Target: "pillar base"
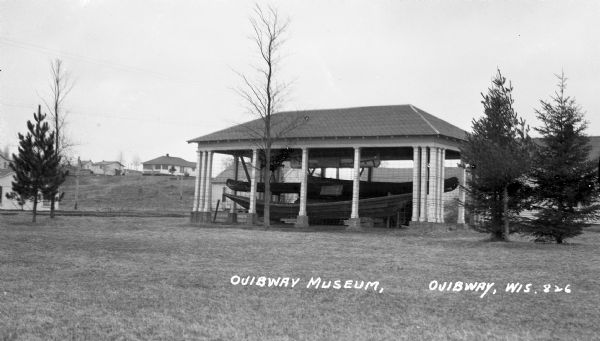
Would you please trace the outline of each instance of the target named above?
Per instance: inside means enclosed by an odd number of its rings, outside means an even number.
[[[258,218],[257,214],[255,213],[248,213],[246,216],[246,224],[249,225],[256,225]]]
[[[347,220],[344,221],[344,223],[347,227],[346,230],[349,231],[360,231],[364,228],[369,228],[373,227],[374,223],[372,218],[364,217],[366,218],[351,218]]]
[[[212,216],[211,212],[206,212],[192,211],[190,217],[190,222],[193,224],[209,223],[212,222]]]
[[[302,228],[309,227],[309,217],[305,215],[300,215],[296,218],[296,222],[294,226],[294,227],[298,228]]]
[[[211,212],[198,212],[199,214],[199,222],[202,223],[211,223],[212,221],[212,216]]]
[[[237,213],[233,213],[229,212],[227,215],[226,222],[228,224],[233,224],[237,223]]]
[[[190,223],[195,224],[199,222],[198,212],[194,211],[193,210],[190,214]]]

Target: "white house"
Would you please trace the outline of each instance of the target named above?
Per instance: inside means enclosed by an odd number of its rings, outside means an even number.
[[[0,154],[0,169],[9,169],[10,159],[10,155],[4,155],[1,151]]]
[[[117,161],[104,161],[93,163],[92,162],[91,167],[87,162],[83,168],[85,169],[90,169],[94,174],[99,175],[123,175],[124,170],[125,166]],[[82,164],[83,166],[83,161]]]
[[[196,163],[190,162],[178,157],[173,157],[166,154],[165,156],[161,156],[151,160],[142,163],[143,165],[143,170],[144,174],[159,175],[161,174],[166,175],[191,175],[195,172]]]
[[[0,169],[0,210],[33,210],[33,202],[28,200],[22,208],[18,203],[17,200],[7,198],[6,194],[12,192],[12,183],[15,172],[9,169]],[[39,196],[37,210],[42,211],[46,211],[50,210],[50,200],[42,200],[41,193]],[[55,209],[59,209],[59,203],[55,201]]]

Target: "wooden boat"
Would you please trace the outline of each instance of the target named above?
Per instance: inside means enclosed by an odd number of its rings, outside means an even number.
[[[350,180],[343,180],[327,178],[308,177],[307,195],[309,199],[325,198],[329,197],[337,199],[349,199],[352,195],[353,182]],[[360,181],[359,193],[361,198],[369,198],[385,196],[389,194],[394,195],[408,193],[412,192],[412,182],[374,182]],[[287,193],[300,193],[300,183],[271,183],[271,194],[276,195]],[[243,192],[250,192],[250,183],[228,179],[226,182],[227,187],[234,191]],[[453,191],[458,185],[458,178],[452,177],[444,180],[444,192]],[[264,192],[264,183],[258,183],[257,192]]]
[[[382,218],[396,216],[398,212],[411,212],[412,193],[401,194],[363,199],[359,200],[359,216],[363,217]],[[350,218],[352,201],[350,200],[340,201],[318,202],[306,203],[307,215],[312,223],[316,220],[341,220]],[[271,220],[276,220],[296,218],[299,212],[299,203],[270,203],[270,214]],[[223,193],[223,196],[235,202],[245,209],[249,209],[250,205],[250,199],[246,197]],[[261,199],[256,201],[256,211],[261,217],[264,212],[264,204]]]

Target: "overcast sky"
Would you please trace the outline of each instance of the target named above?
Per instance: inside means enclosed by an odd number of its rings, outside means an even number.
[[[48,98],[51,60],[61,58],[75,85],[65,104],[68,114],[68,135],[76,144],[74,155],[95,161],[115,160],[122,151],[128,164],[136,154],[144,161],[167,153],[194,161],[196,149],[185,141],[253,118],[246,113],[241,99],[232,89],[241,84],[234,70],[249,74],[257,54],[250,40],[252,3],[245,1],[24,1],[0,1],[0,148],[8,144],[15,152],[17,143],[16,134],[25,130],[27,121],[43,98]],[[398,104],[412,104],[465,130],[470,130],[472,118],[482,115],[481,93],[486,91],[498,66],[513,85],[516,110],[533,126],[537,125],[534,110],[557,89],[555,74],[563,70],[568,78],[568,91],[585,111],[589,123],[588,135],[600,135],[600,95],[600,1],[275,1],[280,14],[290,19],[287,41],[282,50],[281,79],[294,82],[284,109],[291,110]]]

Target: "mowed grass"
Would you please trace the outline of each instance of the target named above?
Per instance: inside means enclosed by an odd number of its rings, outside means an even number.
[[[30,224],[28,215],[0,216],[0,337],[28,340],[108,339],[113,340],[183,339],[248,340],[409,340],[432,339],[475,340],[585,340],[600,339],[600,233],[588,232],[564,245],[531,243],[523,240],[506,243],[484,242],[485,235],[469,232],[422,233],[418,231],[374,229],[366,232],[326,231],[229,227],[193,227],[184,219],[58,217],[53,221],[43,216],[37,225]],[[428,285],[432,281],[494,281],[497,293],[480,298],[481,293],[429,291]],[[306,285],[311,276],[329,279],[379,281],[382,292],[348,289],[307,289]],[[232,285],[229,280],[234,276],[288,276],[302,279],[294,289]],[[504,293],[506,282],[533,283],[538,293]],[[570,285],[572,293],[542,293],[542,284]]]
[[[78,209],[86,211],[107,210],[122,210],[177,211],[190,212],[192,203],[194,191],[194,177],[185,177],[180,180],[175,177],[167,176],[83,176],[79,177],[79,194],[76,196],[76,179],[72,176],[68,176],[61,190],[66,194],[60,204],[60,210],[73,210],[77,196]]]

